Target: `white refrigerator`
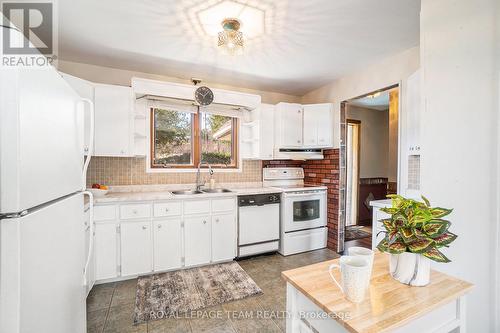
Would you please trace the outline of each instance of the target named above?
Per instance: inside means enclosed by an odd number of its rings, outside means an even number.
[[[84,202],[82,170],[83,164],[83,114],[80,98],[60,76],[54,68],[11,68],[0,68],[0,332],[19,333],[43,332],[58,333],[84,333],[86,329],[85,287],[83,278],[86,255],[84,248]],[[10,29],[2,25],[2,35],[4,29]]]

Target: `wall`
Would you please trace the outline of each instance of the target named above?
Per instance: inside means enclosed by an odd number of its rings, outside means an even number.
[[[339,201],[339,149],[324,150],[324,160],[318,160],[300,161],[282,160],[262,161],[263,167],[300,167],[304,168],[305,177],[304,182],[308,184],[327,186],[327,216],[328,234],[327,247],[337,252],[338,250],[338,217],[339,209],[338,205]]]
[[[109,185],[167,184],[174,183],[195,183],[196,173],[168,174],[145,174],[145,158],[118,158],[94,157],[91,161],[87,175],[87,183],[101,183]],[[59,60],[58,69],[63,72],[88,80],[92,82],[130,86],[132,77],[137,77],[188,84],[192,82],[178,78],[112,68]],[[216,173],[216,180],[222,182],[236,182],[261,181],[262,175],[260,162],[250,161],[244,161],[242,173]],[[224,85],[203,81],[203,84],[216,88],[231,90],[260,95],[263,103],[275,104],[279,102],[300,102],[300,97],[291,95]]]
[[[145,158],[102,157],[92,157],[87,174],[87,186],[96,183],[113,186],[120,185],[141,185],[164,184],[192,184],[196,182],[196,173],[146,173]],[[243,182],[262,182],[262,169],[260,161],[243,161],[242,168],[242,172],[217,172],[216,168],[213,175],[217,183]],[[202,179],[208,178],[207,173],[202,173]]]
[[[390,86],[404,80],[419,68],[419,46],[403,51],[378,63],[374,64],[352,74],[343,77],[329,84],[308,93],[302,97],[302,103],[316,103],[329,102],[334,103],[334,114],[336,117],[334,120],[334,129],[339,128],[340,102],[369,93],[376,90]],[[334,140],[335,147],[339,147],[339,133],[334,133]],[[400,97],[404,96],[404,84],[400,93]]]
[[[192,84],[191,81],[172,77],[153,74],[149,73],[139,72],[99,66],[81,63],[59,60],[58,63],[58,69],[63,72],[97,83],[112,84],[130,86],[132,77],[137,77],[156,80],[188,84]],[[236,91],[247,93],[261,95],[263,103],[275,104],[279,102],[300,102],[301,97],[285,94],[244,88],[240,87],[217,84],[218,83],[203,80],[203,84],[211,87]]]
[[[425,102],[421,122],[422,126],[421,133],[421,191],[435,205],[455,208],[449,218],[453,224],[450,230],[459,236],[444,253],[453,261],[448,264],[436,264],[435,268],[473,283],[476,287],[467,298],[467,326],[469,332],[498,332],[500,328],[494,325],[493,319],[499,310],[493,303],[495,284],[493,277],[495,263],[493,253],[493,237],[494,225],[499,226],[496,208],[498,204],[497,190],[498,182],[496,178],[498,167],[497,151],[498,128],[498,111],[495,107],[494,76],[496,72],[494,52],[494,7],[497,0],[422,0],[421,21],[421,55],[423,74],[423,91]]]
[[[361,121],[360,142],[360,178],[375,178],[379,177],[388,178],[389,170],[389,114],[387,110],[383,111],[348,105],[347,108],[347,119],[352,119]]]

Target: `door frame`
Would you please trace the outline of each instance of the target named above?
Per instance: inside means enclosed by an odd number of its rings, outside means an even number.
[[[347,129],[346,106],[350,101],[378,93],[397,88],[398,90],[398,145],[397,154],[398,152],[397,161],[397,193],[401,193],[401,165],[402,147],[401,143],[402,139],[402,117],[403,111],[402,107],[403,95],[403,87],[402,80],[398,82],[390,85],[364,94],[349,98],[340,102],[340,140],[341,144],[340,147],[339,160],[346,162],[345,158],[346,148],[342,153],[342,142],[345,142],[345,135],[347,134]],[[339,236],[337,249],[339,253],[343,253],[344,249],[345,231],[345,224],[346,220],[345,209],[346,197],[345,188],[347,177],[343,177],[340,174],[339,181],[339,191],[344,191],[343,203],[339,203],[339,217],[341,216],[342,220],[339,218],[338,224]],[[342,128],[343,124],[346,127],[344,133],[342,133]],[[342,173],[342,161],[339,169]],[[342,198],[341,194],[338,198]],[[342,206],[344,210],[342,213]]]
[[[357,124],[358,126],[357,140],[358,144],[357,151],[357,168],[358,172],[356,186],[357,187],[356,194],[356,206],[358,205],[359,197],[360,183],[359,185],[360,175],[360,161],[361,157],[360,153],[361,139],[361,120],[349,119],[346,118],[346,135],[347,135],[349,124]],[[347,158],[346,160],[346,186],[347,184],[347,179],[349,176],[348,168],[347,167]],[[356,224],[357,226],[358,214],[358,210],[356,213]],[[347,150],[347,146],[348,142],[347,139],[345,142],[346,146],[346,152]],[[345,199],[347,200],[347,194]],[[347,193],[347,188],[346,190],[346,195]],[[346,227],[345,225],[344,228]]]

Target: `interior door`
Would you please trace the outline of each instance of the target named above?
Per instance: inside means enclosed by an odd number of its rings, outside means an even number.
[[[0,328],[0,332],[42,332],[65,333],[69,332],[82,333],[86,332],[86,320],[85,287],[83,283],[83,270],[85,263],[84,242],[83,197],[80,193],[43,207],[19,218],[0,221]]]
[[[184,223],[185,247],[185,266],[191,266],[209,263],[211,258],[211,235],[210,216],[202,216],[200,217],[186,217]]]
[[[82,186],[83,148],[83,108],[79,108],[80,98],[58,73],[55,69],[34,70],[30,67],[5,70],[0,76],[0,156],[0,213],[11,213],[34,207],[80,190]]]
[[[234,214],[212,215],[212,262],[222,261],[231,260],[236,257],[236,222]]]
[[[133,275],[147,273],[152,271],[152,246],[151,223],[150,221],[138,221],[134,222],[122,222],[120,227],[121,243],[121,260],[122,276]]]

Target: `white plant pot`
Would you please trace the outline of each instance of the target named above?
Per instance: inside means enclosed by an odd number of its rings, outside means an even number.
[[[424,286],[430,283],[430,259],[427,258],[420,254],[407,252],[400,254],[390,254],[390,273],[392,277],[401,283],[413,286]]]

